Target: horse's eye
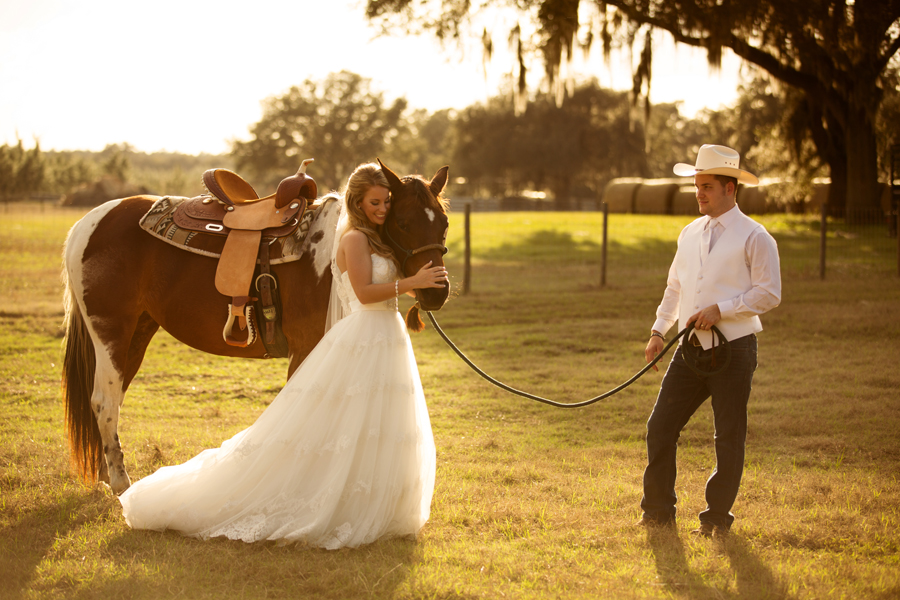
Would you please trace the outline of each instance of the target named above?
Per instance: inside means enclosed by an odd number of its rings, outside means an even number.
[[[400,230],[406,232],[408,231],[408,227],[406,222],[404,221],[397,221],[397,225]]]

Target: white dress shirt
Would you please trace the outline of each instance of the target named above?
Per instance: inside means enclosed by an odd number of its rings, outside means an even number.
[[[776,242],[763,227],[759,226],[752,231],[745,241],[744,250],[744,261],[749,271],[751,287],[745,292],[717,303],[722,319],[742,319],[758,316],[778,306],[781,300],[781,288],[780,265]],[[682,285],[679,279],[674,259],[669,271],[665,293],[656,313],[657,319],[652,328],[664,334],[679,320],[679,313]],[[745,218],[736,205],[727,212],[714,219],[705,216],[700,218],[706,220],[704,227],[713,224],[710,238],[710,253],[718,240],[728,233],[729,226],[736,224],[739,219]],[[689,251],[680,247],[688,225],[679,236],[679,251]],[[685,320],[692,315],[684,315]]]

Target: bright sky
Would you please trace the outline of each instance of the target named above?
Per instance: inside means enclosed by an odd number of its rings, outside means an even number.
[[[364,0],[202,0],[156,0],[152,3],[117,0],[0,0],[0,143],[14,143],[18,134],[29,148],[36,137],[44,150],[83,149],[100,150],[108,144],[126,142],[140,151],[228,152],[231,139],[248,139],[248,128],[262,117],[261,101],[307,79],[320,80],[333,71],[347,70],[371,79],[373,87],[390,99],[405,95],[411,107],[424,109],[463,108],[497,93],[497,85],[512,68],[505,33],[498,26],[494,39],[495,55],[485,82],[480,49],[473,44],[463,54],[454,47],[443,50],[431,37],[379,37],[364,17]],[[702,51],[670,44],[654,53],[652,103],[683,100],[682,113],[692,115],[705,106],[716,108],[735,101],[740,60],[728,53],[720,73],[710,73]],[[598,47],[588,61],[578,58],[573,66],[576,74],[596,76],[602,85],[622,90],[630,88],[630,55],[615,54],[611,67],[602,61]],[[542,70],[534,63],[530,81],[536,83]]]

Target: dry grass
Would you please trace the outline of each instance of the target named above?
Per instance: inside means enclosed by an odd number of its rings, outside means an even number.
[[[711,411],[704,406],[685,431],[679,459],[680,525],[675,532],[636,529],[644,455],[643,433],[660,378],[653,373],[611,400],[585,409],[562,411],[513,397],[479,380],[429,331],[414,338],[438,448],[438,479],[431,520],[416,542],[390,541],[338,552],[224,541],[201,542],[171,534],[130,531],[123,522],[117,500],[100,489],[86,488],[69,478],[58,388],[60,356],[59,246],[76,213],[0,214],[0,597],[5,598],[502,598],[896,598],[900,593],[900,451],[897,446],[900,376],[891,361],[899,331],[900,288],[888,243],[877,238],[835,263],[824,283],[814,278],[817,234],[809,222],[769,219],[785,258],[785,302],[766,318],[751,410],[747,468],[737,506],[734,534],[725,542],[692,539],[689,533],[703,504],[703,485],[713,465]],[[611,264],[607,288],[599,289],[597,214],[473,214],[474,269],[472,294],[453,299],[438,316],[443,327],[481,367],[514,386],[565,401],[584,399],[616,385],[640,368],[642,350],[682,219],[620,216],[611,219]],[[162,334],[155,340],[127,398],[120,430],[132,478],[186,458],[251,424],[281,387],[286,366],[283,361],[239,362],[194,352]],[[450,271],[459,274],[460,216],[453,216]]]

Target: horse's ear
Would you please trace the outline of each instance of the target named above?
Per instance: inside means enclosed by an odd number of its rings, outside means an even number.
[[[438,197],[441,193],[447,182],[449,169],[449,166],[444,166],[437,171],[430,183],[430,188],[435,197]]]
[[[379,159],[377,159],[382,171],[385,175],[388,181],[391,191],[399,191],[402,187],[402,183],[400,179],[394,172],[384,165],[384,163]]]

